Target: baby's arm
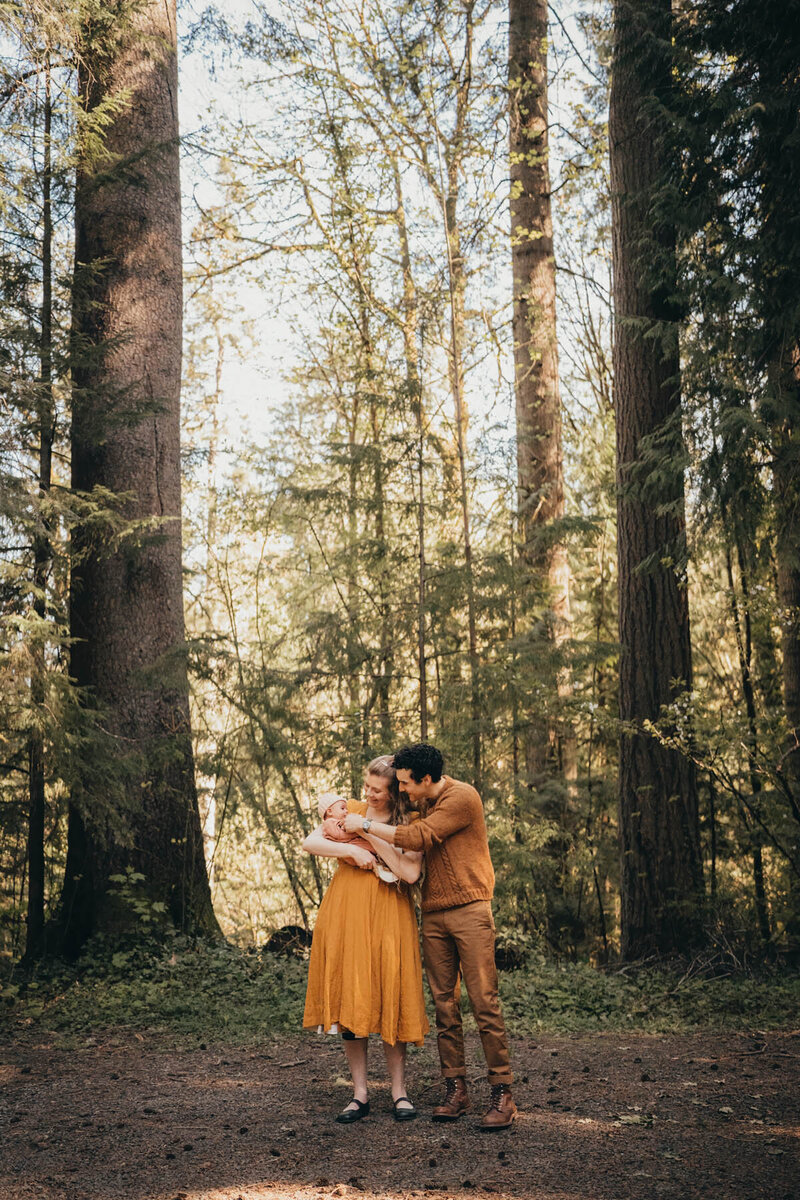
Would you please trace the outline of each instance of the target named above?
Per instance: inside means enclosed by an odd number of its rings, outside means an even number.
[[[341,821],[333,817],[329,817],[322,821],[321,829],[324,837],[330,840],[340,842],[351,841],[350,837],[344,830]]]
[[[330,840],[360,846],[372,854],[377,859],[372,845],[365,840],[360,834],[350,834],[345,831],[342,818],[329,817],[323,820],[321,828],[324,837]]]
[[[344,840],[350,844],[360,846],[374,854],[374,848],[365,838],[359,835],[345,834],[344,835]]]
[[[344,829],[342,821],[332,818],[328,818],[322,822],[322,832],[324,837],[330,840],[350,845],[360,846],[371,854],[377,862],[377,857],[371,844],[359,835],[348,834]]]

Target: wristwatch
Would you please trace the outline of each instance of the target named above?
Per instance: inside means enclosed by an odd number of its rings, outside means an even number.
[[[372,819],[365,818],[362,823],[362,829],[364,833],[368,832],[372,823]]]

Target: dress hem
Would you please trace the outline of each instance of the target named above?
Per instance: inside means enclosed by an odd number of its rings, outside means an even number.
[[[393,1042],[387,1040],[380,1029],[373,1029],[368,1032],[358,1032],[354,1030],[349,1030],[356,1039],[363,1039],[373,1035],[379,1037],[390,1045],[394,1045],[401,1042],[419,1047],[424,1047],[425,1032],[416,1037],[404,1038],[397,1036]],[[318,1022],[310,1022],[302,1027],[304,1031],[316,1034],[321,1036],[334,1035],[341,1032],[338,1022],[334,1022],[326,1031],[323,1024]]]

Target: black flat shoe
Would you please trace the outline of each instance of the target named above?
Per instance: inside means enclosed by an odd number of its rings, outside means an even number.
[[[417,1118],[418,1112],[407,1096],[402,1096],[393,1102],[394,1114],[395,1121],[408,1121]],[[404,1101],[411,1107],[400,1109],[396,1106]]]
[[[370,1110],[370,1105],[369,1101],[363,1103],[354,1098],[348,1103],[358,1105],[355,1109],[348,1107],[336,1116],[335,1120],[339,1123],[346,1124],[353,1123],[368,1115]]]

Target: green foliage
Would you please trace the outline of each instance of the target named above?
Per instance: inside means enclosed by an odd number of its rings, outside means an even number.
[[[110,890],[131,913],[139,928],[144,932],[151,926],[162,922],[166,911],[165,902],[151,900],[142,885],[146,883],[146,876],[127,865],[124,873],[109,875],[109,883],[115,886]],[[114,954],[115,966],[122,966],[127,960],[127,952],[121,951]]]
[[[774,972],[756,976],[724,972],[717,976],[700,971],[652,967],[624,971],[600,971],[585,964],[562,966],[542,962],[501,978],[501,998],[511,1026],[520,1033],[557,1032],[580,1033],[633,1030],[655,1033],[680,1032],[703,1029],[792,1027],[800,995],[800,976],[795,972]]]
[[[57,880],[63,849],[64,778],[68,771],[68,738],[73,702],[65,670],[68,640],[66,601],[72,505],[67,490],[66,443],[70,309],[69,269],[73,227],[72,222],[74,79],[69,63],[73,34],[71,14],[58,15],[52,5],[37,3],[3,6],[0,16],[3,44],[1,66],[3,102],[0,135],[0,217],[3,233],[0,261],[0,386],[4,399],[0,430],[0,721],[0,954],[18,953],[22,947],[25,907],[29,759],[43,760],[48,802],[45,823],[45,879],[48,892]],[[45,304],[44,258],[49,258],[49,302]],[[44,220],[45,195],[49,196],[49,223]],[[45,136],[45,110],[51,127],[49,138]]]
[[[202,1042],[259,1043],[271,1035],[301,1031],[307,964],[300,960],[241,950],[223,943],[188,945],[179,938],[159,953],[142,945],[110,955],[100,940],[95,940],[78,968],[51,968],[25,980],[17,978],[4,984],[0,998],[7,1030],[52,1032],[66,1045],[116,1030],[163,1036],[187,1046]],[[647,1032],[792,1027],[800,1000],[800,976],[795,972],[733,973],[701,966],[600,971],[583,964],[556,965],[536,954],[524,969],[501,973],[501,999],[510,1030],[516,1037],[544,1033]]]
[[[298,1029],[301,1023],[307,965],[295,959],[279,959],[240,950],[223,943],[188,945],[179,937],[159,952],[143,941],[112,953],[104,940],[94,938],[81,962],[79,970],[55,967],[24,984],[10,983],[1,992],[9,1015],[24,1026],[34,1022],[69,1039],[110,1028],[166,1033],[180,1039],[251,1041],[278,1031]]]

